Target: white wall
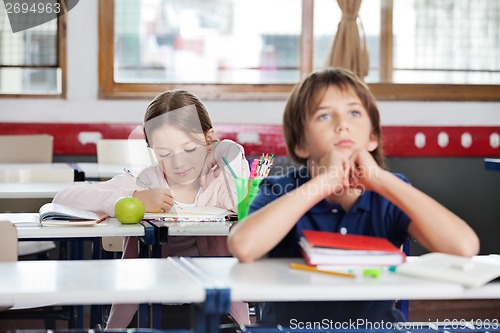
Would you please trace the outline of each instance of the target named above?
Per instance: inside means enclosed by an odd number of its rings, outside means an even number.
[[[93,122],[116,123],[141,122],[143,114],[149,100],[101,100],[97,99],[98,81],[98,33],[97,28],[98,0],[86,0],[81,2],[68,14],[67,57],[68,70],[67,77],[67,100],[47,99],[0,99],[0,122]],[[381,111],[383,125],[429,125],[464,126],[471,125],[500,126],[500,102],[400,102],[382,101],[378,103]],[[280,124],[284,105],[284,101],[206,101],[214,123],[249,123]]]

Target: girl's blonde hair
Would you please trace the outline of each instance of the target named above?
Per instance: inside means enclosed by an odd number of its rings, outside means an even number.
[[[186,90],[178,89],[165,91],[156,96],[148,106],[144,116],[144,125],[143,129],[146,141],[149,147],[153,145],[151,133],[161,126],[167,124],[175,127],[187,133],[201,133],[206,134],[212,127],[212,123],[205,106],[198,97]],[[196,108],[196,112],[187,112],[192,110]],[[168,117],[162,117],[160,116],[168,114]],[[186,108],[186,113],[182,109]]]

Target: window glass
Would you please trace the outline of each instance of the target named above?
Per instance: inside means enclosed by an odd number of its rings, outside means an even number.
[[[9,20],[5,11],[0,11],[0,94],[62,94],[62,74],[59,66],[58,47],[58,24],[57,20],[50,21],[42,25],[38,26],[19,32],[13,33],[9,23]]]
[[[301,0],[256,0],[250,1],[228,0],[115,0],[115,78],[115,82],[170,83],[237,84],[274,84],[296,82],[300,77],[298,70],[300,62],[299,58],[301,19]],[[278,19],[283,12],[283,7],[287,8],[286,19]]]
[[[394,59],[393,82],[400,83],[432,83],[475,84],[500,84],[500,1],[494,0],[442,0],[438,1],[420,0],[407,0],[403,1],[394,1],[394,23],[393,27],[394,43]]]
[[[327,56],[336,34],[341,17],[341,11],[336,0],[111,0],[99,2],[100,15],[108,15],[113,7],[115,20],[102,20],[100,28],[101,90],[104,97],[151,96],[161,89],[181,85],[208,98],[281,98],[290,92],[291,87],[311,69],[318,70],[325,67]],[[439,100],[500,100],[500,93],[496,86],[500,84],[500,0],[362,0],[357,21],[358,29],[365,34],[369,57],[369,74],[364,78],[378,99]],[[313,8],[312,19],[302,22],[302,8]]]

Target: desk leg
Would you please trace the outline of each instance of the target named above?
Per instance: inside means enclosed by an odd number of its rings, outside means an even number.
[[[155,329],[161,329],[163,324],[162,316],[163,314],[162,304],[153,304],[151,305],[152,313],[152,328]]]
[[[161,244],[155,244],[153,245],[152,246],[152,253],[151,257],[154,258],[160,258],[162,257],[162,253]]]
[[[206,289],[206,300],[202,307],[203,314],[202,315],[199,310],[195,315],[196,321],[195,332],[203,332],[216,333],[220,332],[221,316],[230,311],[230,293],[229,289]],[[203,324],[204,319],[204,326],[199,326]],[[199,317],[203,315],[203,319]]]
[[[207,329],[209,320],[208,317],[208,313],[206,313],[207,309],[206,308],[206,304],[196,304],[195,309],[193,324],[193,332],[196,333],[203,333],[208,332]]]
[[[91,305],[90,310],[91,311],[90,316],[90,328],[94,328],[99,324],[105,324],[104,322],[104,318],[103,314],[109,305]]]
[[[101,238],[94,238],[92,241],[92,259],[95,260],[102,259],[103,257],[103,253],[100,242]]]
[[[138,327],[141,328],[147,328],[151,327],[150,318],[150,305],[148,304],[141,304],[139,305],[138,314]]]
[[[58,242],[59,244],[59,260],[67,260],[68,258],[68,241],[64,240]]]
[[[142,258],[148,258],[149,256],[149,245],[145,244],[143,241],[139,240],[139,257]]]
[[[70,242],[70,251],[71,251],[70,255],[70,259],[73,260],[82,260],[83,258],[83,240],[79,239],[75,239]]]
[[[145,233],[144,242],[152,246],[151,249],[151,256],[149,257],[156,258],[162,258],[162,252],[161,248],[162,244],[166,244],[168,241],[168,227],[165,227],[158,224],[160,222],[150,221],[143,221],[142,223],[145,228]]]
[[[79,329],[83,329],[84,327],[84,307],[83,305],[74,306],[74,308],[75,314],[71,321],[70,325],[74,328]]]

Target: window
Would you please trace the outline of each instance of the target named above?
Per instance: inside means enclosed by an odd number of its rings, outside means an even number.
[[[26,97],[65,97],[65,16],[60,16],[56,19],[28,29],[13,33],[6,10],[0,10],[0,97],[7,97],[19,96]]]
[[[335,0],[114,0],[100,2],[100,87],[102,97],[131,96],[152,96],[162,90],[177,87],[185,87],[204,97],[239,98],[269,98],[286,96],[294,84],[311,71],[323,68],[342,14]],[[500,2],[496,0],[478,0],[473,2],[466,0],[364,0],[359,11],[358,26],[365,34],[370,57],[370,71],[365,79],[378,99],[483,100],[500,100]]]

